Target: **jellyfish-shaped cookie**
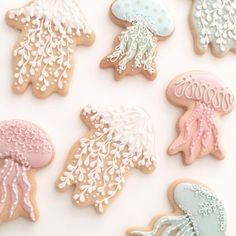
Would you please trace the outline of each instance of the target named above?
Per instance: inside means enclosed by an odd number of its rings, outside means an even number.
[[[128,236],[225,236],[227,224],[225,208],[222,203],[215,194],[211,190],[199,183],[188,180],[182,180],[174,183],[169,190],[169,199],[174,209],[173,213],[155,217],[151,224],[148,227],[139,229],[135,228],[128,230]]]
[[[236,21],[235,0],[193,0],[193,5],[190,17],[191,25],[192,30],[195,38],[195,48],[198,53],[202,54],[206,52],[210,43],[213,54],[219,57],[226,55],[229,51],[236,52]]]
[[[13,89],[15,93],[20,94],[24,93],[30,83],[32,84],[34,95],[40,98],[45,98],[55,92],[63,96],[67,94],[73,72],[74,62],[74,54],[75,48],[79,45],[90,46],[94,41],[94,35],[82,13],[78,4],[78,0],[34,0],[24,7],[11,10],[7,13],[6,20],[9,25],[21,31],[21,33],[13,51],[13,66],[14,74]]]
[[[125,108],[123,107],[114,107],[103,108],[87,107],[82,110],[81,117],[83,121],[88,127],[91,130],[73,146],[70,152],[64,169],[57,182],[57,186],[60,191],[65,191],[75,184],[75,190],[73,194],[73,200],[76,205],[80,207],[84,207],[89,205],[93,205],[98,213],[103,213],[106,207],[121,190],[125,182],[126,176],[131,169],[136,168],[146,173],[153,171],[155,167],[154,150],[154,134],[152,124],[148,115],[143,110],[136,107]]]
[[[159,41],[164,39],[171,35],[174,29],[173,21],[167,9],[163,5],[160,0],[116,0],[111,7],[110,12],[113,22],[125,28],[125,31],[122,31],[121,34],[116,37],[114,44],[114,51],[103,59],[101,63],[101,68],[113,67],[115,71],[115,79],[119,80],[127,75],[133,75],[141,73],[149,80],[154,80],[157,75],[156,63],[157,45]]]
[[[22,216],[28,218],[32,221],[36,221],[38,218],[38,212],[35,199],[35,190],[36,186],[34,178],[35,170],[45,167],[51,162],[54,155],[54,151],[53,146],[46,133],[30,122],[19,120],[12,120],[10,121],[6,121],[0,122],[0,222],[13,220],[19,216]]]
[[[172,144],[169,148],[168,152],[171,156],[182,151],[184,163],[188,165],[193,163],[195,159],[203,157],[209,154],[213,154],[216,158],[220,160],[224,159],[224,154],[220,142],[220,136],[219,125],[221,116],[225,115],[231,112],[234,107],[235,102],[234,97],[227,87],[217,81],[215,76],[206,72],[194,71],[183,74],[172,80],[167,89],[167,96],[170,102],[178,106],[184,107],[187,111],[181,118],[178,125],[179,136]]]

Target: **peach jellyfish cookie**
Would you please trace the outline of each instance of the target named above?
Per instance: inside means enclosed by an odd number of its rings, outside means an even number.
[[[169,155],[174,155],[180,151],[182,154],[184,163],[188,165],[193,163],[195,159],[203,157],[209,154],[214,155],[216,159],[221,160],[225,158],[223,150],[220,144],[220,135],[219,126],[221,117],[229,113],[233,110],[235,103],[234,95],[230,92],[228,88],[218,81],[215,76],[207,72],[197,71],[192,71],[181,75],[172,80],[167,89],[167,96],[170,102],[187,110],[185,114],[181,118],[178,123],[178,128],[179,136],[171,145],[168,150]]]
[[[148,227],[142,228],[135,228],[129,229],[127,235],[130,236],[225,236],[226,234],[227,222],[226,211],[224,206],[215,193],[207,187],[202,184],[192,180],[179,180],[172,184],[168,194],[169,200],[174,210],[172,213],[156,216]]]
[[[47,134],[35,125],[29,122],[21,120],[12,120],[0,122],[0,222],[13,220],[20,216],[28,218],[32,221],[36,221],[39,216],[35,199],[36,187],[34,176],[35,171],[48,165],[52,160],[54,156],[54,148]]]
[[[74,186],[73,200],[76,206],[83,207],[93,205],[98,213],[103,213],[108,206],[121,191],[125,183],[127,175],[132,169],[136,168],[145,173],[151,173],[155,168],[156,160],[155,162],[154,146],[155,142],[153,126],[150,117],[142,109],[135,107],[92,107],[88,106],[83,109],[81,115],[82,120],[90,129],[88,133],[74,144],[69,154],[64,168],[58,180],[57,184],[58,190],[65,191]]]
[[[162,3],[161,0],[116,0],[111,7],[110,12],[113,22],[125,28],[116,38],[114,42],[114,51],[103,59],[100,66],[103,68],[113,67],[115,71],[115,79],[119,80],[128,75],[135,75],[141,72],[148,80],[153,80],[157,77],[156,58],[158,42],[170,36],[174,30],[174,25],[173,20],[168,11]]]
[[[21,31],[21,33],[13,49],[13,69],[14,73],[13,90],[16,94],[23,94],[29,85],[32,84],[33,94],[39,98],[46,98],[55,92],[63,96],[67,95],[73,73],[74,63],[74,54],[76,47],[80,45],[87,46],[91,45],[95,41],[95,36],[87,22],[80,8],[77,0],[32,0],[28,5],[8,11],[6,18],[7,23],[11,26]]]

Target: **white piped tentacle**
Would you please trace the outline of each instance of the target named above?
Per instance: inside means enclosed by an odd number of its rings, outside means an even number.
[[[36,219],[33,206],[31,202],[30,196],[31,186],[30,182],[29,181],[26,172],[27,170],[24,166],[21,170],[21,172],[18,179],[18,183],[22,191],[23,199],[23,207],[25,211],[29,214],[30,218],[32,221],[36,221]]]

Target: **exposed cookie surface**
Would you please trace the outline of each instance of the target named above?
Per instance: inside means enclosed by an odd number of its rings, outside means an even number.
[[[181,151],[184,163],[188,165],[193,163],[195,159],[203,157],[209,154],[213,155],[219,160],[224,159],[224,153],[220,143],[220,136],[219,125],[221,116],[228,114],[233,110],[235,103],[235,99],[233,95],[226,86],[217,81],[217,77],[207,72],[197,71],[192,71],[181,75],[172,80],[167,89],[167,96],[170,102],[175,105],[183,107],[187,110],[178,123],[178,130],[179,136],[168,149],[168,152],[171,156]]]
[[[93,205],[98,213],[103,213],[108,205],[120,191],[121,191],[128,173],[131,169],[136,168],[146,173],[152,172],[155,168],[154,149],[154,131],[149,117],[142,109],[135,107],[109,107],[105,108],[87,107],[82,110],[81,117],[85,124],[89,127],[90,131],[73,146],[69,154],[65,167],[58,180],[57,186],[60,191],[64,191],[72,186],[76,186],[73,195],[73,200],[76,205],[81,207]]]
[[[160,215],[154,218],[150,225],[144,228],[133,228],[128,231],[128,236],[200,236],[223,236],[226,234],[227,222],[226,212],[223,204],[212,190],[197,182],[190,180],[181,180],[174,183],[169,190],[169,199],[174,211],[169,214]]]
[[[12,220],[20,216],[25,217],[32,221],[36,221],[39,216],[35,199],[36,185],[34,178],[34,173],[36,169],[43,168],[51,162],[54,155],[54,149],[52,144],[46,133],[30,122],[19,120],[12,120],[10,121],[6,121],[0,122],[0,222]]]
[[[147,79],[152,80],[157,77],[156,60],[157,48],[159,40],[165,39],[171,35],[174,29],[173,21],[167,9],[163,5],[160,0],[116,0],[112,5],[110,11],[111,17],[115,23],[125,28],[116,38],[114,44],[114,51],[103,59],[100,66],[103,68],[113,67],[115,72],[115,79],[118,80],[122,79],[125,75],[135,75],[141,72]]]
[[[45,98],[55,92],[61,95],[67,95],[73,71],[74,63],[74,52],[77,45],[90,45],[94,42],[95,36],[88,24],[76,0],[33,0],[26,6],[16,9],[11,10],[7,13],[6,20],[9,25],[21,31],[20,35],[13,50],[13,66],[14,74],[13,89],[15,93],[20,94],[24,93],[30,83],[32,85],[34,95],[40,98]]]
[[[195,48],[198,53],[202,54],[206,52],[210,44],[212,51],[215,56],[221,57],[225,55],[230,51],[236,52],[236,10],[235,6],[236,4],[234,0],[218,0],[214,1],[210,0],[193,0],[193,4],[191,13],[190,17],[191,25],[193,32],[195,43]]]

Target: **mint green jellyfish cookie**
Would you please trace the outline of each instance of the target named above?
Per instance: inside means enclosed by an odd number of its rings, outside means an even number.
[[[225,236],[227,224],[226,214],[224,206],[215,193],[203,185],[194,181],[184,180],[175,182],[170,188],[169,195],[170,201],[174,209],[173,213],[157,216],[147,228],[133,228],[128,231],[128,236]]]

